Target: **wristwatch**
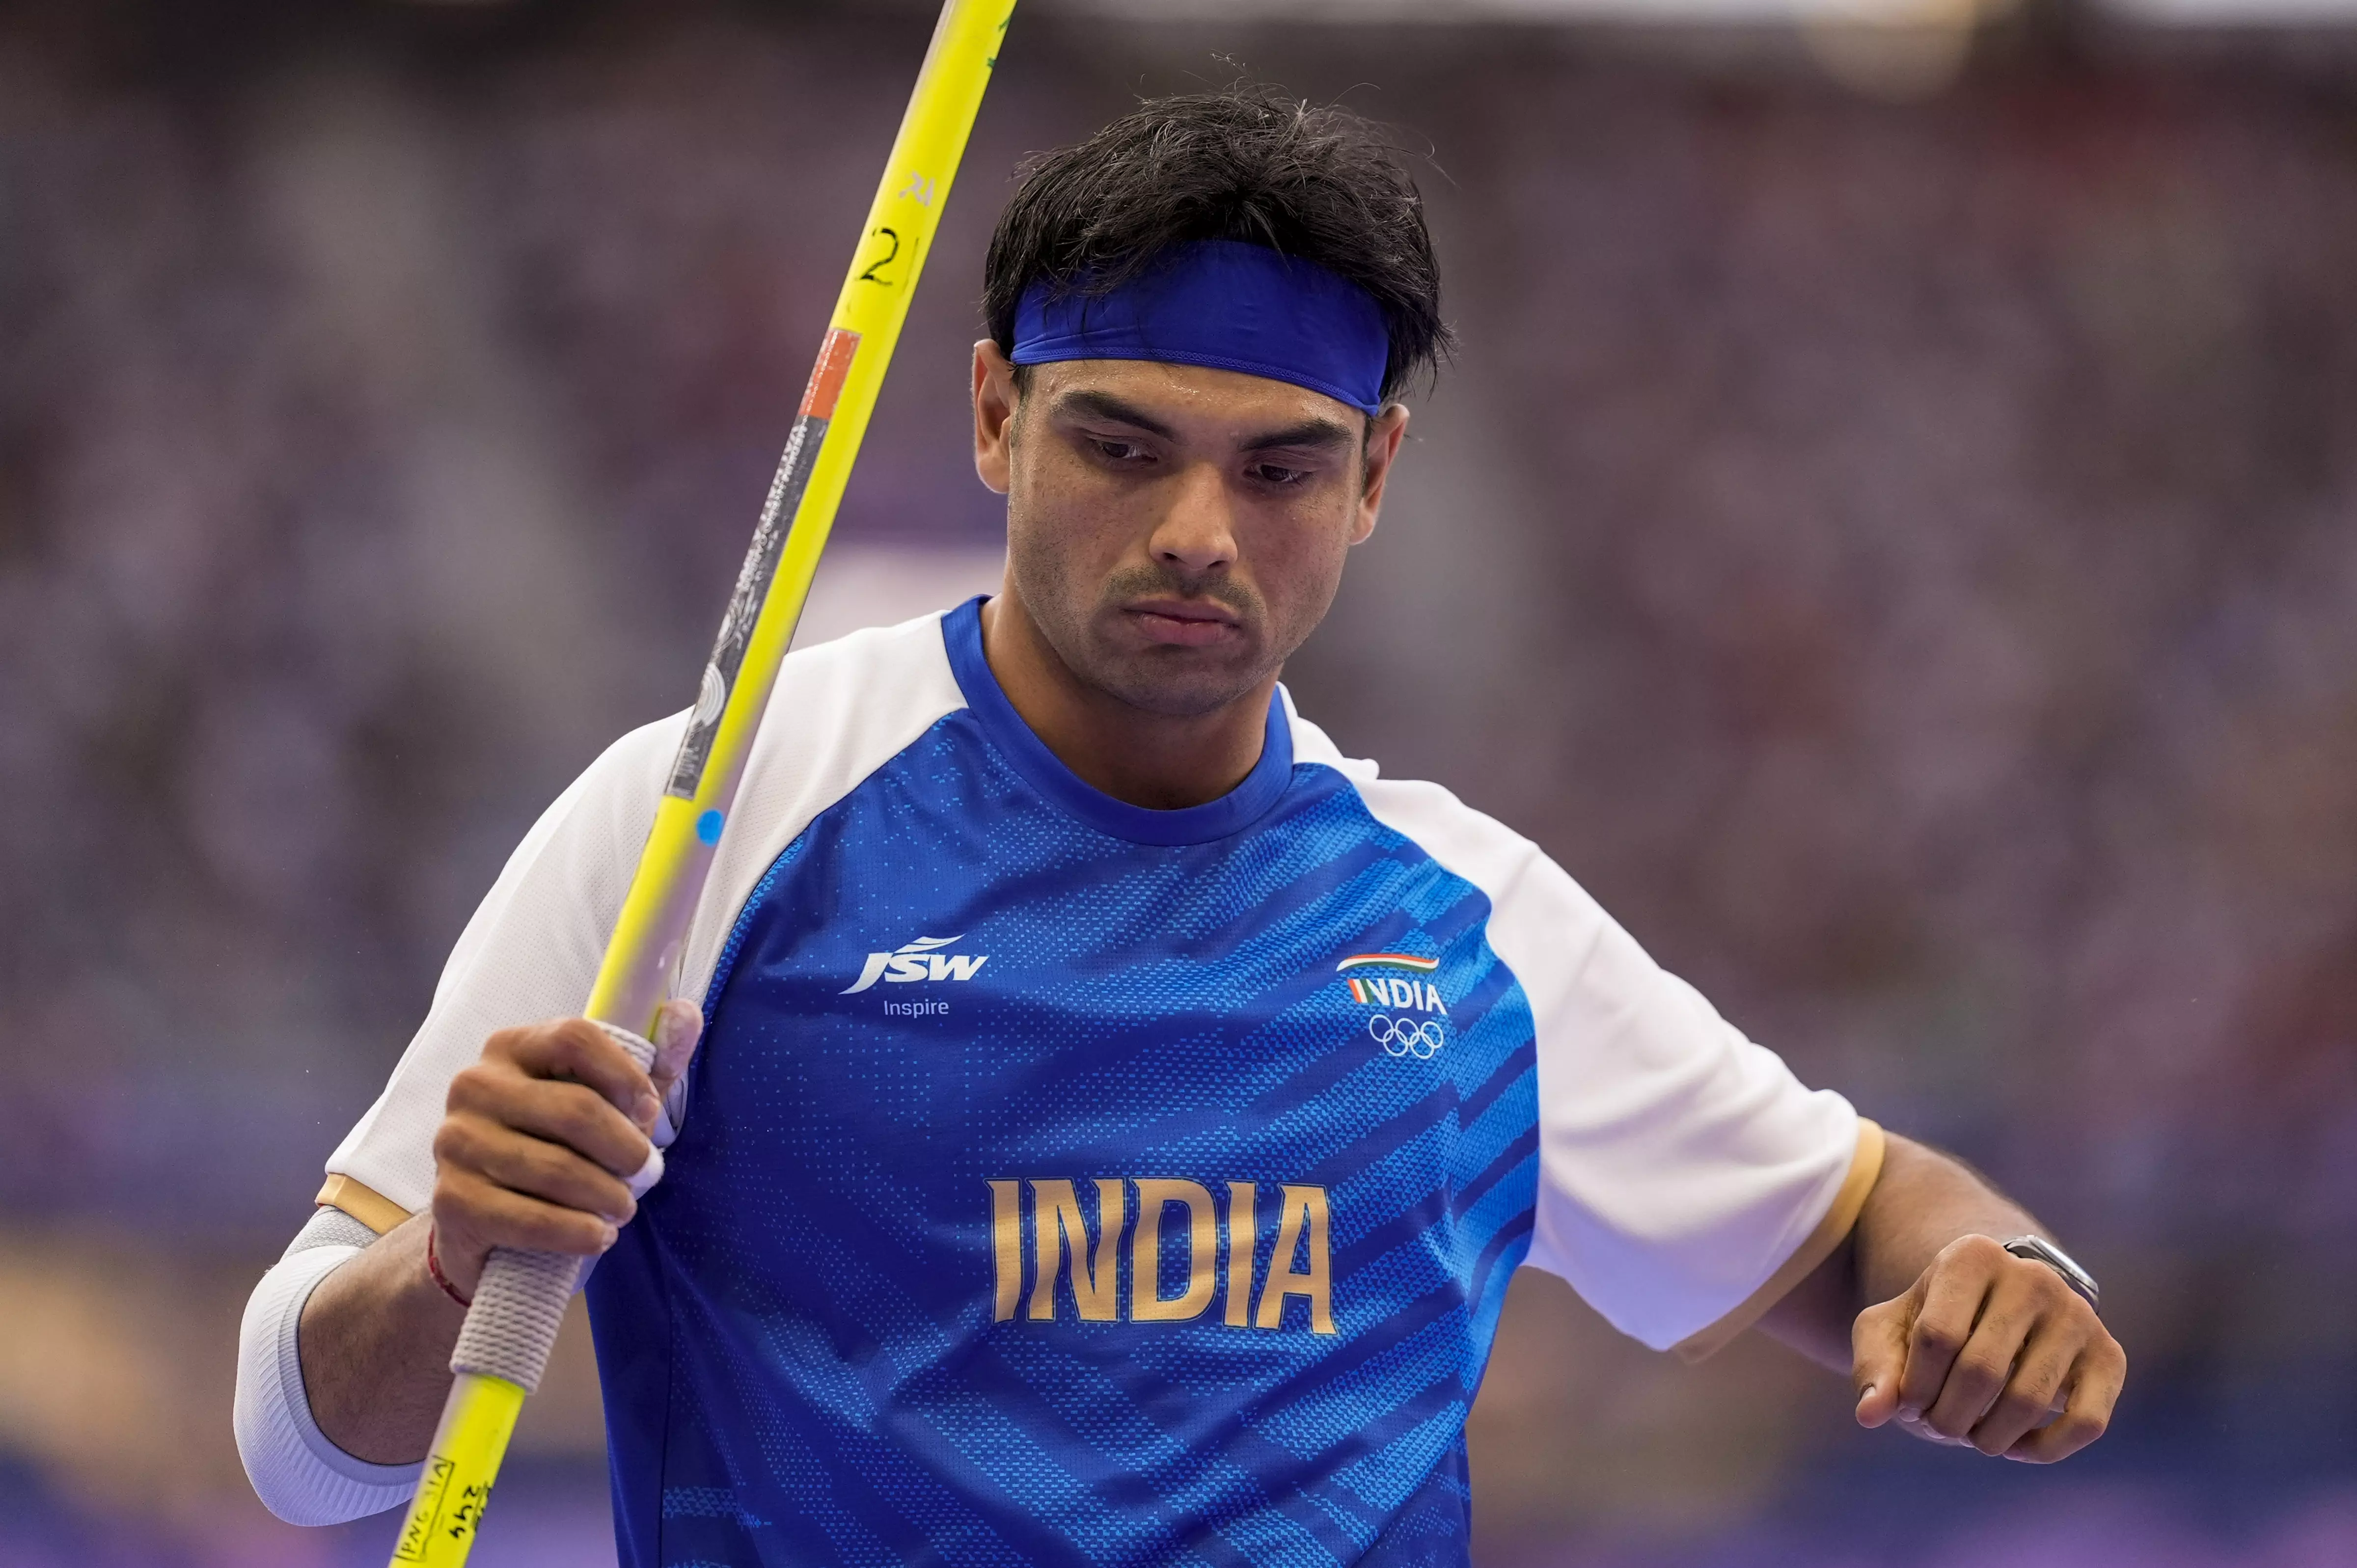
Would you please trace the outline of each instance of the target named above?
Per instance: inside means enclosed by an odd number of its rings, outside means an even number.
[[[2090,1273],[2059,1247],[2037,1235],[2023,1235],[2003,1243],[2003,1249],[2014,1256],[2042,1263],[2053,1269],[2072,1290],[2085,1300],[2092,1308],[2100,1309],[2100,1287]]]

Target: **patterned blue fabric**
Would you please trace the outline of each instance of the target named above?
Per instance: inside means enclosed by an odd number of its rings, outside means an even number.
[[[706,1000],[711,1020],[666,1177],[591,1280],[624,1564],[1463,1563],[1469,1510],[1461,1427],[1488,1356],[1508,1277],[1528,1248],[1537,1171],[1533,1023],[1521,990],[1485,942],[1486,897],[1375,819],[1332,769],[1286,762],[1257,811],[1205,842],[1158,843],[1120,831],[1125,806],[1079,815],[1034,781],[1044,753],[991,688],[971,605],[944,623],[968,708],[950,714],[815,822],[780,856],[738,918]]]

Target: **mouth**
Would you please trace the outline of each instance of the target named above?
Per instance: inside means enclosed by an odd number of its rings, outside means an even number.
[[[1232,610],[1213,601],[1157,597],[1134,602],[1123,607],[1123,613],[1150,642],[1180,647],[1206,647],[1243,636],[1243,623]]]

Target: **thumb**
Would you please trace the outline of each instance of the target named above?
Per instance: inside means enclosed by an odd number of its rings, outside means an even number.
[[[1854,1385],[1859,1394],[1855,1417],[1862,1427],[1878,1428],[1896,1414],[1915,1305],[1912,1291],[1906,1294],[1865,1309],[1857,1318],[1853,1326]]]
[[[663,1101],[670,1121],[676,1124],[678,1109],[676,1093],[699,1041],[704,1021],[696,1003],[682,997],[665,1001],[658,1011],[651,1036],[657,1055],[648,1073],[656,1094]]]

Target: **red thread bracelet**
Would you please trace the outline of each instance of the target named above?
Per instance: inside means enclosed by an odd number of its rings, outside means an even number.
[[[452,1300],[463,1308],[471,1308],[471,1299],[460,1294],[445,1274],[438,1262],[436,1251],[434,1228],[429,1227],[428,1239],[425,1255],[426,1269],[434,1283]]]

